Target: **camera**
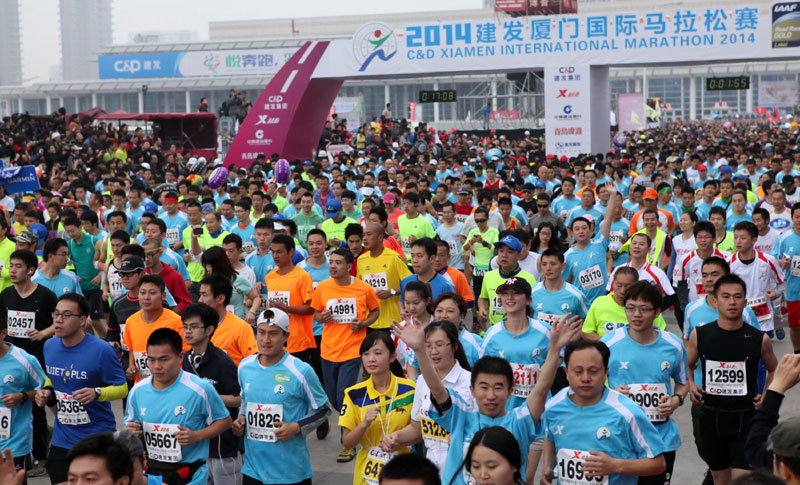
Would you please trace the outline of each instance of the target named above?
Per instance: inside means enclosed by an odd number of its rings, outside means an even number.
[[[193,234],[199,236],[203,234],[203,227],[193,228]]]

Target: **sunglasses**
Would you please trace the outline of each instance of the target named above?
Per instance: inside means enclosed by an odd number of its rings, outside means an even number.
[[[478,225],[479,224],[487,222],[487,219],[475,219],[475,221]]]

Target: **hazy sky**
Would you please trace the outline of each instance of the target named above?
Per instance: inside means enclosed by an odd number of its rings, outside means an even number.
[[[483,0],[403,0],[395,2],[381,2],[361,0],[304,0],[296,1],[262,0],[228,0],[224,2],[217,0],[113,0],[114,43],[128,43],[129,33],[151,30],[173,30],[188,29],[196,31],[200,40],[208,39],[208,22],[212,20],[235,20],[259,18],[296,18],[314,16],[368,14],[380,14],[398,12],[481,8]],[[23,78],[26,84],[48,81],[50,68],[58,64],[60,59],[60,32],[57,0],[19,0],[21,18]]]

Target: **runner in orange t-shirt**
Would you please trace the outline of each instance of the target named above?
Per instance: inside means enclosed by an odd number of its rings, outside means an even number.
[[[274,237],[271,244],[271,251],[276,268],[266,275],[265,280],[268,296],[268,307],[280,309],[289,315],[290,323],[290,330],[286,350],[307,363],[311,363],[311,348],[316,348],[316,344],[313,334],[313,310],[310,304],[313,291],[313,281],[310,274],[292,264],[292,259],[295,249],[295,243],[291,236],[280,234]]]
[[[233,291],[233,287],[230,280],[220,274],[212,274],[207,276],[200,282],[199,297],[199,302],[207,304],[216,310],[219,316],[219,322],[216,329],[211,337],[212,344],[225,351],[237,367],[243,358],[257,353],[257,346],[252,326],[232,313],[227,309]]]
[[[457,294],[461,296],[470,308],[473,307],[475,298],[470,284],[469,284],[463,271],[459,270],[448,265],[450,258],[450,246],[446,241],[436,240],[437,252],[434,260],[434,267],[435,271],[445,277],[452,285],[455,289]]]
[[[137,382],[151,375],[147,362],[147,341],[151,333],[158,328],[169,328],[175,330],[178,334],[183,335],[182,328],[183,324],[180,316],[168,309],[162,308],[162,302],[165,297],[165,283],[159,275],[145,275],[140,279],[139,290],[139,304],[142,309],[129,317],[126,322],[123,338],[124,345],[129,349],[130,363],[126,372],[127,379]],[[184,350],[191,348],[184,341]]]

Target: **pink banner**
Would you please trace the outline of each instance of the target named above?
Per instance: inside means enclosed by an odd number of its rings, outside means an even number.
[[[229,162],[242,167],[249,167],[259,154],[263,154],[269,159],[274,152],[290,161],[311,159],[316,148],[321,132],[342,81],[335,79],[311,79],[314,71],[330,41],[312,41],[305,44],[289,59],[261,93],[239,129],[225,158],[226,166]]]
[[[644,99],[642,93],[619,93],[617,101],[617,118],[620,131],[638,131],[644,129],[646,121],[644,110]]]

